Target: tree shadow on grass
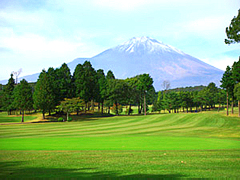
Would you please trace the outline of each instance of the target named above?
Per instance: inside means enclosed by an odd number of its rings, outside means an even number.
[[[176,179],[186,177],[186,176],[179,174],[138,174],[126,175],[122,175],[116,172],[108,171],[100,171],[96,168],[75,168],[77,169],[60,168],[28,167],[24,165],[25,163],[21,161],[14,161],[12,162],[0,162],[0,179],[54,179],[90,179]]]

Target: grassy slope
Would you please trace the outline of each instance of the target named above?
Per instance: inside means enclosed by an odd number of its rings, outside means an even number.
[[[26,177],[75,177],[82,178],[86,177],[99,178],[104,178],[108,177],[113,178],[166,178],[189,177],[236,177],[240,176],[240,120],[236,117],[227,117],[221,114],[207,112],[209,113],[177,114],[168,114],[143,116],[95,118],[83,119],[77,122],[20,124],[0,125],[0,155],[1,167],[0,178],[21,176]]]

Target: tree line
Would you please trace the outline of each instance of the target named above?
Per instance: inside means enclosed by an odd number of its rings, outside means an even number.
[[[80,111],[85,112],[93,110],[96,105],[100,113],[110,113],[110,110],[118,116],[122,111],[122,105],[127,105],[126,114],[130,115],[133,111],[132,106],[138,106],[138,114],[147,114],[149,104],[153,105],[151,110],[160,112],[163,110],[172,113],[176,113],[180,111],[189,112],[209,110],[218,105],[218,109],[226,104],[227,106],[227,115],[229,101],[231,101],[233,114],[233,108],[235,100],[240,100],[240,60],[232,65],[232,69],[228,66],[221,80],[223,89],[218,88],[214,83],[210,83],[207,87],[201,86],[194,88],[189,87],[185,88],[179,88],[170,90],[166,89],[162,91],[156,92],[153,86],[153,80],[149,74],[141,74],[131,78],[123,79],[116,79],[112,71],[110,69],[105,76],[103,69],[95,70],[89,61],[77,65],[72,75],[66,63],[62,64],[61,68],[50,68],[41,72],[35,85],[29,84],[24,78],[20,83],[16,85],[12,74],[7,84],[0,93],[1,100],[0,106],[10,114],[12,113],[12,110],[20,110],[22,115],[22,121],[24,121],[24,111],[33,109],[41,111],[44,119],[47,112],[50,116],[52,112],[61,113],[66,113],[68,118],[69,113],[76,111],[78,116]],[[171,85],[169,83],[167,87]]]
[[[148,103],[153,100],[149,100],[155,95],[155,90],[153,86],[153,80],[149,74],[141,74],[134,77],[123,80],[121,79],[116,79],[112,71],[110,69],[105,76],[103,69],[95,70],[89,61],[86,61],[82,64],[78,64],[75,69],[73,75],[65,62],[60,68],[50,68],[41,72],[34,88],[32,88],[28,82],[24,78],[19,84],[15,85],[12,73],[7,84],[0,93],[2,109],[6,110],[11,115],[12,110],[20,110],[23,116],[22,121],[24,121],[24,111],[33,109],[41,111],[44,119],[47,112],[50,116],[52,112],[60,113],[64,110],[68,112],[73,109],[78,113],[80,111],[85,111],[93,110],[96,103],[98,104],[98,110],[104,113],[104,106],[108,114],[112,108],[117,116],[120,112],[119,104],[124,104],[129,106],[128,110],[128,114],[131,114],[132,110],[131,105],[138,105],[138,113],[146,115]]]
[[[187,112],[196,112],[213,109],[217,104],[218,106],[218,111],[225,103],[226,96],[224,90],[217,87],[215,83],[211,83],[206,87],[201,86],[201,88],[197,87],[196,87],[194,91],[192,90],[195,88],[181,88],[180,87],[181,91],[179,91],[179,88],[172,90],[167,90],[159,91],[155,100],[153,104],[153,110],[161,112],[162,110],[166,110],[170,113],[172,112],[176,113],[180,111]]]

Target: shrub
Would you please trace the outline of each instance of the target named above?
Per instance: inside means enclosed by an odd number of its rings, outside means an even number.
[[[70,116],[67,121],[69,122],[73,120],[72,119]]]
[[[61,116],[59,119],[58,117],[58,122],[63,122],[64,120]]]
[[[118,114],[122,113],[123,109],[121,105],[119,104],[117,104]],[[112,108],[111,108],[114,114],[115,113],[116,115],[117,111],[116,108],[116,104],[113,104]]]

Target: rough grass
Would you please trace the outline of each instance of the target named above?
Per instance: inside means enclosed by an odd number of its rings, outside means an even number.
[[[143,116],[116,116],[112,117],[84,116],[73,116],[74,122],[54,122],[42,123],[8,124],[0,125],[0,178],[66,178],[123,179],[130,179],[188,178],[235,178],[240,177],[240,121],[238,117],[226,117],[223,113],[211,112],[205,112],[203,113],[196,113],[166,114]]]

